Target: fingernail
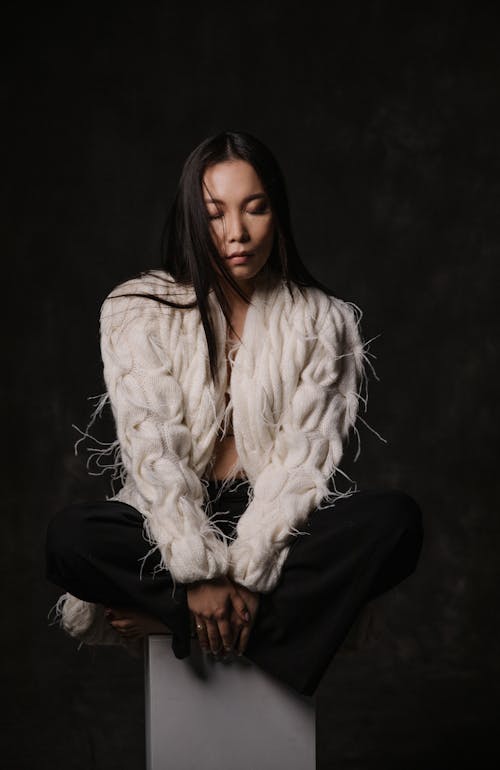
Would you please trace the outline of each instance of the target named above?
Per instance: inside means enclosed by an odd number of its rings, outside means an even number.
[[[250,618],[248,611],[244,611],[242,615],[245,620],[246,621],[248,622]]]

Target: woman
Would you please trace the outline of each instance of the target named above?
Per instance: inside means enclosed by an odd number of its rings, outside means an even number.
[[[422,544],[422,516],[417,502],[400,490],[339,491],[334,482],[349,432],[355,425],[367,359],[354,304],[342,300],[311,276],[299,257],[293,238],[284,179],[271,151],[247,132],[225,131],[202,142],[187,158],[164,232],[162,269],[148,271],[114,288],[101,307],[101,350],[107,391],[90,422],[109,399],[115,421],[122,487],[111,499],[66,506],[53,517],[47,534],[47,577],[66,590],[57,605],[63,628],[88,644],[123,643],[131,647],[149,633],[172,633],[172,648],[179,659],[189,655],[192,635],[208,653],[240,653],[302,694],[312,695],[329,663],[368,601],[399,583],[415,570]]]

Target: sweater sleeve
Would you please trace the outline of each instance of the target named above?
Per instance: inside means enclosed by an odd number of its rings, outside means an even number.
[[[186,583],[217,577],[227,572],[227,544],[217,534],[203,508],[203,485],[190,463],[192,438],[184,419],[183,395],[180,384],[174,376],[172,362],[173,351],[164,342],[169,317],[159,312],[157,303],[151,299],[140,300],[108,295],[101,308],[100,321],[101,353],[104,367],[103,372],[116,427],[122,462],[126,472],[126,482],[131,479],[137,493],[138,507],[144,517],[144,532],[154,550],[159,549],[161,557],[160,568],[168,570],[175,581]],[[160,333],[160,318],[163,327]]]
[[[328,483],[337,471],[343,452],[343,443],[357,417],[360,381],[364,375],[364,352],[354,312],[350,304],[329,295],[326,311],[318,321],[312,352],[302,369],[295,389],[278,427],[271,460],[257,477],[253,487],[253,498],[238,522],[235,538],[229,548],[229,577],[255,592],[268,593],[275,587],[294,536],[302,534],[298,527],[305,524],[310,511],[346,494],[330,491]]]

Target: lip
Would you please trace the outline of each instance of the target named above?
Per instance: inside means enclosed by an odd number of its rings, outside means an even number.
[[[250,251],[236,251],[225,258],[237,265],[241,263],[247,262],[253,255]]]

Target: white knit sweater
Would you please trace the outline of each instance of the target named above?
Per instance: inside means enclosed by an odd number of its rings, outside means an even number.
[[[365,347],[358,330],[361,314],[357,306],[310,287],[302,292],[292,283],[293,301],[283,280],[264,270],[257,278],[240,343],[231,365],[230,403],[226,406],[227,366],[224,344],[228,326],[212,290],[209,294],[209,305],[218,341],[220,387],[216,389],[210,377],[207,344],[198,308],[174,310],[151,299],[118,297],[125,292],[147,292],[185,302],[195,298],[194,290],[176,285],[169,273],[157,270],[116,286],[101,307],[101,349],[107,393],[115,421],[125,484],[113,498],[133,505],[144,517],[145,533],[153,549],[160,549],[161,567],[170,571],[173,580],[184,583],[226,575],[255,592],[271,592],[277,584],[293,538],[299,534],[311,510],[331,504],[339,497],[353,494],[328,487],[337,472],[351,426],[354,430],[365,372]],[[216,510],[209,517],[203,508],[217,434],[221,435],[231,407],[238,460],[232,473],[243,470],[251,483],[250,503],[239,520],[234,540],[221,538],[213,520]],[[65,593],[58,606],[66,630],[88,642],[118,642],[117,635],[102,621],[96,633],[96,608]]]

